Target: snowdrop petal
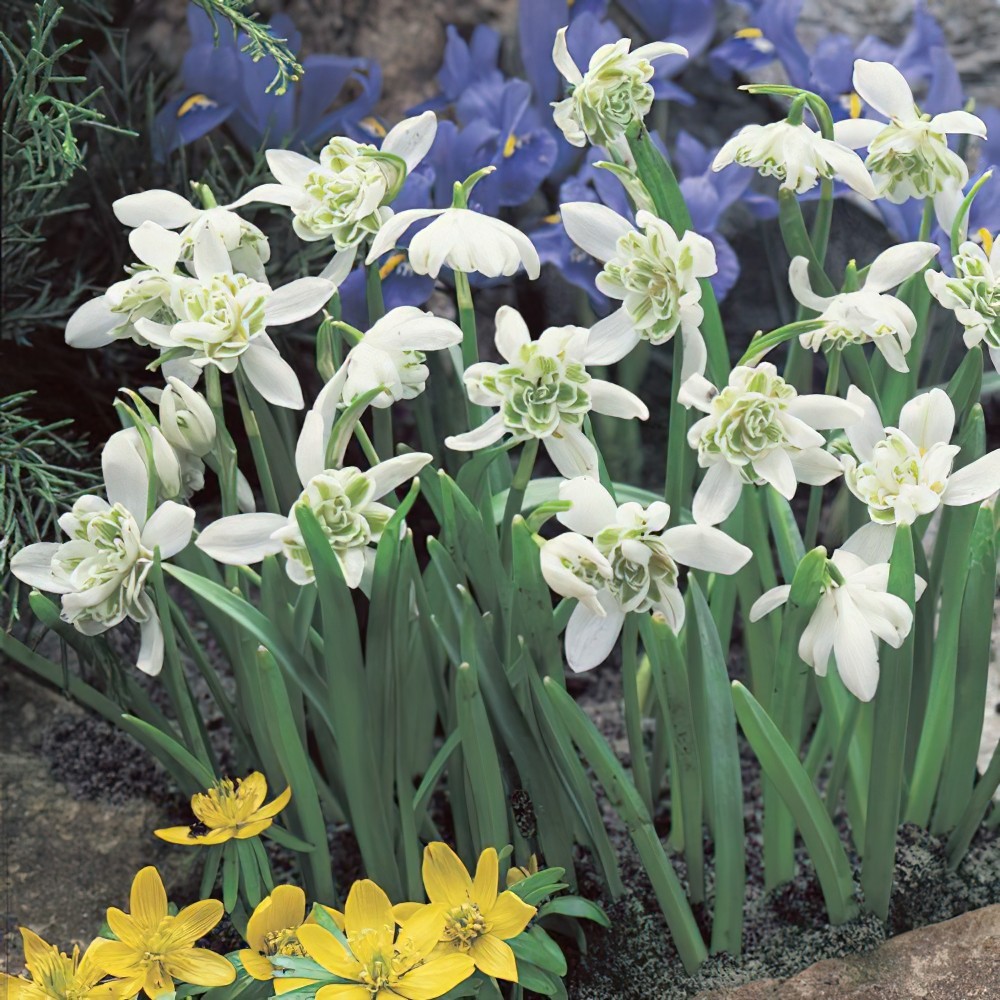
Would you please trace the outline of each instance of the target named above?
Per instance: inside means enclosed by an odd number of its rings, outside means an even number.
[[[543,443],[549,456],[562,476],[568,479],[583,476],[598,477],[598,458],[595,446],[586,436],[580,428],[561,424],[558,430],[552,435],[543,439]]]
[[[294,189],[300,189],[304,187],[307,181],[309,174],[320,170],[320,165],[316,162],[301,154],[288,149],[270,149],[265,152],[266,161],[271,172],[280,184],[289,186]]]
[[[834,138],[836,142],[851,149],[856,149],[869,146],[880,132],[886,128],[884,124],[871,119],[857,118],[859,119],[845,119],[834,123]]]
[[[936,243],[924,242],[911,242],[893,246],[879,254],[870,266],[863,288],[869,291],[883,292],[895,287],[911,276],[924,268],[940,252],[940,248]]]
[[[708,413],[711,409],[711,402],[718,393],[718,389],[702,375],[695,375],[683,382],[679,388],[678,401],[686,407],[693,407],[702,412]]]
[[[866,702],[871,700],[876,691],[879,677],[878,651],[876,642],[866,623],[865,619],[849,596],[843,593],[843,587],[833,592],[837,605],[838,621],[833,644],[834,653],[838,672],[847,689],[861,701]]]
[[[661,536],[671,555],[675,560],[688,567],[714,573],[733,574],[745,565],[752,556],[752,551],[717,528],[699,524],[677,526],[666,530]]]
[[[955,425],[955,410],[950,398],[946,392],[935,387],[928,392],[919,395],[905,404],[902,409],[899,421],[899,429],[905,434],[919,447],[926,450],[934,444],[950,442]]]
[[[444,441],[446,447],[460,451],[473,451],[490,446],[500,440],[506,432],[502,416],[499,412],[491,417],[480,426],[462,434],[447,437]]]
[[[200,280],[206,280],[216,275],[233,273],[232,263],[223,238],[213,228],[205,226],[194,240],[193,255],[194,270]]]
[[[790,458],[787,452],[781,449],[775,449],[768,454],[754,461],[753,466],[755,472],[778,491],[781,495],[790,500],[794,495],[797,485],[794,469]]]
[[[269,339],[263,336],[254,339],[240,357],[241,366],[248,379],[266,400],[275,405],[297,410],[303,408],[304,402],[298,378],[291,366],[284,360]]]
[[[136,665],[139,670],[150,676],[157,676],[161,672],[164,655],[164,637],[160,620],[155,608],[150,608],[148,616],[141,624],[140,631],[140,646],[137,656]]]
[[[870,522],[858,529],[847,539],[839,551],[858,557],[868,564],[886,563],[890,558],[895,536],[895,526]]]
[[[912,627],[913,617],[909,607],[905,601],[896,595],[867,590],[863,594],[863,604],[860,594],[856,604],[870,631],[894,648],[899,648]]]
[[[789,269],[789,286],[796,300],[811,310],[821,313],[825,311],[831,299],[819,296],[813,290],[809,278],[809,264],[807,258],[799,256],[792,260]]]
[[[71,588],[55,578],[52,572],[52,560],[60,547],[60,543],[50,543],[41,542],[31,544],[19,550],[10,560],[10,570],[17,579],[33,588],[51,593],[62,594],[70,593]]]
[[[116,218],[125,226],[136,228],[149,221],[168,229],[180,228],[194,221],[199,216],[199,210],[179,194],[164,189],[155,189],[122,197],[113,202],[112,207]]]
[[[142,532],[142,543],[149,548],[159,547],[161,559],[169,559],[184,549],[189,543],[193,530],[195,513],[192,508],[167,500],[153,513]]]
[[[558,513],[557,520],[572,531],[591,537],[616,522],[618,509],[610,493],[596,478],[582,476],[563,481],[559,487],[559,499],[572,503],[570,510]]]
[[[366,259],[366,264],[370,264],[377,260],[381,255],[395,247],[399,239],[406,230],[417,221],[441,215],[447,210],[444,209],[415,209],[401,212],[392,216],[383,223],[376,235]]]
[[[800,638],[798,645],[799,657],[807,664],[812,667],[819,676],[826,676],[838,622],[835,599],[830,595],[823,595],[816,607]]]
[[[615,363],[627,355],[640,341],[640,334],[626,308],[622,306],[606,317],[600,320],[591,328],[584,356],[587,365],[605,365]]]
[[[332,259],[320,273],[319,278],[331,282],[335,289],[341,285],[348,276],[353,267],[356,256],[356,248],[352,247],[336,253]]]
[[[645,59],[651,62],[655,59],[670,55],[688,56],[688,51],[685,47],[675,43],[659,41],[645,44],[633,50],[631,54],[637,58]]]
[[[963,505],[980,502],[1000,490],[1000,450],[995,450],[967,465],[950,476],[941,498],[944,503],[950,505]]]
[[[381,148],[383,152],[390,153],[404,160],[408,171],[412,171],[427,154],[433,144],[437,128],[437,117],[433,111],[426,111],[420,115],[403,120],[391,129],[384,138]]]
[[[860,407],[838,397],[824,394],[804,394],[793,398],[788,405],[788,412],[816,430],[825,430],[846,427],[862,418],[864,414]]]
[[[289,519],[282,515],[264,512],[233,515],[219,519],[205,528],[196,539],[196,546],[218,562],[230,565],[246,565],[261,562],[268,554],[275,554],[281,551],[281,542],[273,539],[272,535],[289,524]]]
[[[521,315],[516,309],[505,305],[498,309],[495,319],[495,345],[501,356],[508,361],[513,361],[517,356],[520,348],[529,344],[531,339],[526,323]]]
[[[848,425],[845,429],[848,440],[855,454],[863,461],[870,459],[875,445],[885,439],[885,430],[877,408],[872,400],[853,384],[848,390],[847,401],[861,409],[863,414],[861,419]]]
[[[743,483],[738,469],[724,460],[710,467],[695,494],[692,505],[692,515],[695,523],[709,526],[721,523],[730,515],[737,505],[741,496]],[[841,466],[834,459],[838,472]]]
[[[633,393],[614,383],[593,378],[587,386],[591,401],[592,410],[597,413],[624,419],[648,419],[650,413],[642,400]]]
[[[967,111],[955,110],[934,115],[929,124],[930,128],[936,132],[948,134],[971,134],[984,140],[987,136],[987,127],[983,120]]]
[[[597,615],[583,603],[578,604],[571,615],[565,632],[565,648],[568,666],[575,672],[583,672],[597,667],[607,659],[614,647],[623,626],[625,614],[606,591],[600,591],[597,596],[606,611],[604,616]]]
[[[791,589],[791,585],[781,585],[770,589],[760,596],[751,607],[749,614],[749,621],[755,622],[787,602]]]
[[[106,296],[102,295],[83,304],[72,314],[67,323],[65,333],[66,344],[82,349],[102,347],[113,341],[112,331],[123,323],[124,317],[120,314],[113,312]]]
[[[816,486],[824,485],[842,474],[843,468],[837,457],[819,447],[803,449],[792,454],[791,459],[796,478],[801,483]]]
[[[432,460],[433,456],[426,453],[412,452],[382,461],[370,469],[367,474],[374,484],[375,488],[371,500],[378,500],[401,484],[411,479]]]
[[[616,256],[617,240],[636,230],[632,224],[608,206],[593,202],[580,201],[563,204],[560,208],[561,221],[567,233],[577,246],[603,263]]]
[[[915,120],[916,112],[912,91],[904,76],[895,66],[886,62],[875,62],[857,58],[854,65],[853,81],[855,90],[862,100],[885,117],[907,122]]]
[[[822,147],[825,157],[840,178],[859,194],[868,199],[874,201],[877,195],[874,183],[862,159],[850,148],[838,142],[824,142]]]
[[[131,231],[128,238],[129,244],[137,259],[159,271],[167,273],[173,272],[182,250],[182,238],[179,234],[166,229],[152,222],[147,221]]]
[[[232,209],[236,209],[255,202],[259,202],[290,207],[303,200],[304,192],[300,189],[278,183],[266,183],[252,188],[235,201],[225,207]]]
[[[297,322],[313,315],[330,299],[336,290],[335,284],[321,277],[304,277],[292,281],[272,292],[267,301],[265,308],[265,320],[268,325],[285,325]]]
[[[567,27],[561,27],[556,34],[552,55],[553,61],[560,74],[571,84],[577,84],[582,81],[583,77],[581,72],[570,55],[566,40]]]
[[[132,514],[141,529],[146,521],[147,498],[149,478],[144,458],[130,441],[125,430],[114,433],[107,441],[102,451],[102,468],[108,500],[111,504],[119,503]]]

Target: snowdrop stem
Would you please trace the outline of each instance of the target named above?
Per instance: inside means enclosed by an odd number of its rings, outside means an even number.
[[[793,339],[801,334],[813,331],[824,325],[820,320],[799,320],[782,326],[766,333],[754,337],[736,366],[751,366],[760,362],[768,352],[781,344]]]
[[[625,618],[622,636],[622,680],[625,722],[633,780],[636,787],[650,815],[654,813],[652,788],[642,729],[642,712],[640,703],[638,683],[638,615],[630,613]]]
[[[219,370],[213,365],[207,365],[205,371],[206,397],[215,419],[217,429],[216,444],[214,449],[218,464],[222,501],[223,515],[228,516],[238,512],[236,483],[237,457],[235,445],[225,423],[224,411]]]
[[[236,381],[237,393],[241,414],[253,457],[265,503],[269,511],[278,513],[282,510],[276,491],[273,477],[257,419],[249,403],[243,383],[243,373],[238,370]]]
[[[476,319],[471,288],[467,274],[460,271],[453,271],[459,317],[459,325],[463,334],[461,349],[464,370],[479,361],[478,343]],[[466,406],[470,430],[480,426],[485,418],[484,408],[467,401]]]
[[[317,331],[316,346],[316,363],[317,369],[325,383],[330,381],[340,366],[341,358],[334,317],[326,314]]]
[[[673,365],[670,394],[667,454],[664,489],[664,496],[672,511],[680,512],[686,499],[690,504],[692,480],[694,470],[693,453],[687,443],[689,411],[678,400],[682,379],[684,345],[682,336],[678,334],[674,339]]]
[[[809,262],[810,277],[812,286],[820,296],[833,296],[836,291],[816,253],[815,248],[806,228],[799,201],[795,191],[784,189],[779,189],[779,225],[785,245],[791,258],[799,256],[805,257]]]
[[[377,261],[366,268],[366,300],[368,315],[369,329],[383,317],[385,312],[380,270]],[[375,441],[375,451],[384,458],[390,458],[394,453],[394,444],[390,408],[372,408],[372,422]],[[359,331],[342,322],[335,324],[349,338],[357,343],[363,338]]]
[[[143,447],[147,472],[147,491],[145,517],[148,521],[156,506],[156,499],[158,488],[158,479],[152,442],[147,424],[140,417],[137,413],[121,400],[115,400],[113,405],[123,419],[123,425],[126,426],[130,423],[136,430],[140,438]]]
[[[952,256],[958,256],[960,245],[963,239],[962,234],[972,203],[979,191],[992,177],[993,172],[991,168],[985,172],[973,185],[961,203],[953,221],[950,233],[950,249]]]
[[[511,534],[513,518],[520,512],[526,490],[529,484],[536,459],[540,443],[538,438],[530,438],[524,445],[507,495],[501,528],[501,553],[503,561],[509,565],[512,554],[512,538]]]

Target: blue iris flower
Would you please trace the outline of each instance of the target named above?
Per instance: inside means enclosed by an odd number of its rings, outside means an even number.
[[[157,161],[225,123],[239,143],[249,150],[257,150],[265,140],[272,146],[308,147],[335,134],[347,134],[370,142],[372,135],[361,122],[371,112],[381,93],[381,70],[373,60],[316,54],[303,59],[304,76],[283,94],[265,92],[273,76],[273,68],[264,60],[256,63],[240,49],[248,42],[243,33],[236,37],[221,24],[216,45],[211,18],[201,8],[191,4],[186,15],[192,41],[181,67],[182,92],[160,109],[153,122],[153,151]],[[288,40],[289,49],[297,53],[302,38],[290,20],[279,13],[271,21],[274,32]]]
[[[424,306],[434,291],[434,279],[424,275],[418,275],[413,272],[403,250],[388,256],[381,265],[383,302],[386,312],[400,306]],[[339,287],[342,320],[363,331],[369,329],[366,293],[365,271],[363,265],[355,268]]]
[[[442,67],[437,76],[440,94],[412,109],[413,114],[424,110],[440,110],[457,102],[469,88],[481,83],[500,84],[504,78],[499,68],[501,37],[497,32],[485,25],[477,25],[467,43],[454,25],[447,25]]]

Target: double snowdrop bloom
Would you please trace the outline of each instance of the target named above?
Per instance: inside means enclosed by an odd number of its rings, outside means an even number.
[[[956,412],[947,392],[934,388],[903,405],[898,427],[884,427],[873,401],[853,385],[848,392],[848,400],[863,409],[863,418],[845,429],[853,453],[842,456],[845,481],[851,492],[867,506],[872,523],[857,531],[844,547],[873,561],[890,551],[896,524],[911,524],[919,517],[933,512],[942,504],[956,506],[978,503],[1000,490],[1000,451],[993,451],[952,473],[959,446],[951,444]]]
[[[589,202],[572,202],[561,206],[561,217],[568,236],[582,249],[605,264],[595,281],[598,289],[610,298],[623,302],[622,306],[592,327],[589,349],[592,364],[610,364],[623,358],[641,339],[657,345],[670,341],[679,329],[684,339],[684,375],[705,371],[706,352],[700,328],[703,318],[699,280],[717,272],[715,249],[708,239],[690,230],[679,238],[670,225],[642,209],[637,214],[637,227],[605,205]]]
[[[148,223],[170,230],[180,230],[178,260],[188,263],[192,260],[194,244],[203,231],[209,230],[222,240],[231,258],[233,269],[261,281],[265,280],[264,266],[270,258],[270,248],[266,237],[260,229],[241,217],[234,211],[235,205],[197,208],[177,193],[162,189],[154,189],[117,199],[112,206],[115,216],[123,224],[135,230]]]
[[[928,271],[925,276],[929,290],[942,306],[953,311],[958,321],[964,328],[964,342],[968,348],[985,343],[995,368],[1000,373],[1000,240],[993,242],[989,250],[970,241],[962,244],[958,255],[953,258],[955,272],[953,277],[934,271]]]
[[[701,376],[695,375],[681,386],[679,402],[707,414],[689,429],[688,444],[698,452],[699,465],[708,470],[694,497],[692,512],[697,523],[716,524],[728,517],[738,503],[744,483],[768,483],[789,500],[800,482],[822,486],[842,473],[841,461],[824,450],[825,440],[820,430],[845,427],[862,418],[861,409],[839,398],[820,394],[801,395],[779,375],[771,363],[762,363],[754,367],[739,366],[731,372],[727,385],[720,391]]]
[[[463,207],[451,207],[444,209],[416,209],[404,211],[392,216],[382,226],[372,244],[366,263],[371,264],[388,251],[393,249],[406,230],[419,221],[430,219],[435,220],[412,236],[408,250],[410,266],[415,273],[437,277],[443,265],[463,273],[478,273],[490,278],[514,275],[522,265],[530,280],[536,279],[540,272],[540,261],[534,245],[520,230],[505,222]]]
[[[562,476],[597,475],[598,458],[595,446],[585,435],[582,424],[590,411],[627,419],[648,419],[648,409],[636,395],[612,383],[592,378],[585,369],[590,360],[587,329],[571,326],[547,329],[533,342],[523,319],[515,309],[503,305],[496,314],[495,346],[507,363],[480,362],[469,367],[463,375],[470,402],[499,410],[477,429],[444,439],[447,447],[468,452],[492,445],[508,434],[517,442],[539,438]]]
[[[191,538],[195,511],[168,500],[146,518],[148,480],[144,462],[128,439],[115,435],[104,448],[102,459],[107,499],[94,495],[82,496],[58,521],[68,540],[61,543],[34,543],[17,552],[11,560],[11,570],[18,579],[32,587],[61,596],[61,617],[84,635],[99,635],[128,618],[140,625],[142,637],[136,665],[147,674],[158,675],[163,663],[164,641],[157,612],[145,586],[157,547],[163,560],[171,558],[186,547]]]
[[[565,26],[557,32],[553,52],[555,66],[570,85],[570,96],[552,105],[554,121],[572,145],[582,147],[589,141],[596,146],[622,148],[626,131],[631,124],[641,122],[652,106],[654,91],[649,81],[653,75],[652,61],[668,55],[688,56],[684,46],[665,42],[653,42],[630,52],[631,39],[623,39],[600,46],[591,57],[586,74],[581,72],[568,51]]]
[[[835,552],[828,563],[828,574],[818,603],[799,641],[798,652],[801,659],[815,670],[818,676],[825,678],[832,653],[840,677],[847,689],[861,701],[870,701],[875,694],[879,677],[878,638],[898,649],[912,628],[912,613],[904,600],[888,592],[889,562],[869,563],[842,549]],[[751,607],[749,618],[753,623],[787,602],[791,589],[790,585],[782,585],[765,592]],[[918,597],[925,582],[916,577]]]
[[[718,171],[733,163],[758,170],[761,176],[779,178],[781,188],[801,194],[810,190],[821,180],[840,179],[865,198],[875,199],[875,187],[860,157],[852,150],[837,142],[826,139],[803,123],[793,124],[787,120],[764,125],[748,124],[722,146],[712,163],[712,170]]]
[[[735,573],[750,559],[751,551],[713,526],[692,524],[667,528],[670,506],[658,501],[644,508],[636,502],[617,506],[609,492],[594,478],[580,477],[562,483],[559,497],[572,503],[571,509],[556,516],[573,533],[545,542],[541,551],[541,568],[547,583],[556,593],[579,601],[568,622],[565,638],[566,661],[575,672],[597,667],[610,654],[628,613],[659,612],[676,633],[684,625],[685,605],[677,583],[682,566],[725,574]]]
[[[300,587],[314,581],[315,577],[312,561],[298,525],[295,508],[305,505],[317,520],[338,561],[348,586],[356,589],[373,566],[374,549],[394,511],[378,500],[417,474],[433,458],[430,454],[415,452],[389,459],[363,471],[356,467],[328,468],[326,451],[336,410],[331,400],[322,410],[314,408],[308,412],[296,449],[296,467],[303,490],[287,516],[273,513],[250,513],[227,516],[208,526],[197,538],[196,545],[221,564],[244,565],[260,562],[268,555],[284,554],[287,576]]]
[[[340,403],[348,404],[358,397],[380,386],[384,390],[372,399],[370,405],[377,408],[385,408],[400,400],[414,398],[424,391],[429,372],[425,363],[427,351],[440,350],[462,343],[462,330],[455,324],[412,306],[401,306],[390,311],[378,321],[348,353],[342,365],[320,393],[314,407],[319,409]]]
[[[818,319],[824,324],[817,329],[800,335],[800,344],[817,352],[823,349],[841,350],[847,345],[873,343],[894,370],[902,372],[909,371],[906,359],[917,327],[915,315],[905,303],[887,292],[926,267],[939,251],[937,244],[926,242],[912,242],[892,247],[880,254],[872,263],[860,289],[827,296],[816,294],[810,283],[808,261],[803,257],[794,257],[789,270],[789,287],[799,303],[819,314]]]
[[[911,198],[942,198],[950,204],[954,190],[963,188],[969,178],[968,169],[962,158],[948,147],[948,135],[969,134],[985,138],[986,126],[981,119],[965,111],[955,110],[932,116],[919,114],[911,89],[902,74],[890,63],[859,60],[854,63],[853,87],[863,101],[888,120],[887,124],[870,119],[852,118],[835,123],[834,134],[837,141],[851,148],[867,147],[868,155],[865,162],[873,177],[877,196],[899,205]]]
[[[294,231],[304,241],[332,240],[337,251],[352,251],[363,240],[374,235],[391,212],[387,206],[397,195],[407,176],[429,151],[436,133],[437,119],[433,112],[429,111],[419,116],[402,121],[389,131],[380,148],[343,137],[333,137],[322,150],[318,162],[291,150],[273,149],[266,152],[268,166],[278,183],[258,186],[239,199],[237,205],[260,201],[288,206],[292,210]]]
[[[209,228],[199,235],[193,250],[193,277],[181,277],[171,284],[169,302],[172,318],[165,321],[144,318],[136,321],[135,327],[145,340],[165,351],[179,350],[196,377],[199,370],[210,364],[231,375],[239,366],[251,383],[272,404],[298,409],[304,405],[295,370],[282,358],[266,331],[271,327],[295,323],[316,313],[333,294],[336,285],[320,277],[299,278],[274,291],[268,284],[234,271],[223,241]],[[176,236],[160,229],[163,237]]]

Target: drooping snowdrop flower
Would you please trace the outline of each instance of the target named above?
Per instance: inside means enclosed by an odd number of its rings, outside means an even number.
[[[570,85],[571,95],[553,104],[555,123],[571,145],[582,147],[589,141],[596,146],[621,148],[627,127],[634,122],[641,122],[650,109],[655,95],[650,81],[654,73],[652,61],[668,55],[688,56],[684,46],[661,41],[644,45],[630,52],[631,39],[623,39],[599,47],[592,56],[585,74],[581,72],[569,52],[566,40],[567,27],[557,31],[553,52],[555,66]]]
[[[437,119],[433,112],[429,111],[399,123],[385,136],[381,148],[342,137],[333,137],[321,151],[319,162],[288,149],[271,149],[265,153],[270,170],[278,182],[261,185],[244,194],[235,205],[259,201],[288,206],[292,210],[294,231],[304,241],[332,240],[337,251],[353,250],[364,239],[374,235],[391,213],[387,206],[396,197],[406,177],[428,152],[436,135]]]
[[[879,678],[878,638],[898,649],[912,628],[912,613],[904,600],[887,592],[890,566],[888,562],[869,563],[840,548],[828,562],[828,574],[819,602],[800,638],[798,652],[801,659],[815,670],[818,676],[825,678],[832,653],[838,673],[846,688],[861,701],[869,702],[875,694]],[[790,585],[781,585],[765,592],[751,607],[749,618],[753,623],[787,602],[791,589]],[[924,581],[916,577],[917,595],[923,591]]]
[[[771,363],[761,363],[754,367],[739,366],[732,371],[727,384],[721,391],[698,374],[682,384],[678,399],[683,405],[696,408],[707,414],[688,431],[688,444],[698,452],[699,465],[708,470],[694,497],[692,511],[696,523],[716,524],[728,517],[738,503],[744,483],[768,483],[787,499],[791,499],[799,482],[821,486],[842,474],[841,462],[824,449],[825,440],[820,430],[845,427],[862,418],[862,409],[837,397],[819,394],[801,395],[779,375]]]
[[[34,543],[21,550],[11,559],[11,570],[18,579],[34,588],[61,595],[61,618],[86,635],[99,635],[128,618],[140,625],[141,639],[136,665],[151,676],[160,673],[165,643],[156,609],[146,589],[146,580],[158,546],[161,558],[168,559],[183,550],[191,539],[195,511],[171,501],[159,505],[147,520],[147,480],[144,462],[128,439],[115,434],[102,451],[102,461],[107,499],[92,494],[80,497],[58,523],[69,539],[61,543]]]
[[[541,567],[547,583],[557,594],[580,601],[568,621],[565,638],[566,659],[571,669],[582,672],[597,666],[608,657],[622,628],[626,613],[660,612],[676,633],[684,625],[685,605],[677,583],[682,566],[725,574],[736,573],[749,559],[752,551],[714,527],[694,524],[666,528],[671,510],[667,504],[657,501],[645,508],[633,502],[617,506],[609,492],[594,478],[579,476],[560,485],[559,499],[571,501],[572,508],[556,516],[572,532],[545,542],[541,551]]]
[[[430,454],[414,452],[385,460],[365,471],[355,467],[327,468],[326,448],[336,409],[331,406],[318,411],[315,407],[308,412],[296,449],[296,467],[303,490],[287,516],[273,513],[244,513],[221,518],[200,533],[195,545],[223,564],[240,565],[258,563],[268,555],[283,554],[288,577],[301,587],[315,580],[312,562],[298,526],[295,509],[302,504],[312,512],[329,541],[349,587],[358,588],[373,565],[376,545],[394,511],[378,500],[414,476],[433,458]]]
[[[264,281],[264,266],[270,258],[270,248],[266,236],[260,229],[237,214],[233,205],[199,208],[177,193],[162,189],[153,189],[117,199],[111,206],[120,223],[136,230],[148,222],[168,230],[180,230],[178,260],[188,262],[192,260],[194,244],[203,231],[209,230],[222,240],[231,258],[234,271],[246,274],[256,280]]]
[[[721,147],[711,165],[713,171],[718,171],[732,163],[756,169],[762,176],[779,178],[780,188],[801,193],[811,190],[822,179],[839,179],[866,198],[872,199],[876,197],[874,184],[860,157],[851,149],[837,142],[826,139],[803,123],[793,124],[785,120],[764,125],[751,124],[744,127]]]
[[[401,306],[387,312],[349,351],[342,365],[321,392],[314,406],[321,409],[328,405],[348,404],[356,398],[382,385],[384,391],[373,398],[370,405],[377,408],[385,408],[400,400],[412,399],[424,391],[429,372],[425,363],[427,351],[440,350],[462,343],[462,330],[456,324],[413,306]]]
[[[853,454],[842,455],[846,485],[855,496],[867,505],[872,523],[861,528],[847,542],[844,548],[874,562],[890,552],[895,524],[912,524],[918,517],[934,512],[942,504],[956,506],[978,503],[1000,490],[1000,450],[993,451],[952,473],[961,446],[950,444],[955,422],[955,409],[947,393],[937,387],[912,399],[903,406],[897,427],[884,427],[873,401],[853,385],[848,392],[848,400],[863,409],[863,418],[845,429]]]
[[[276,405],[297,409],[304,404],[295,371],[286,363],[267,334],[268,328],[297,322],[316,313],[333,294],[336,285],[318,276],[297,279],[278,289],[234,271],[222,241],[208,229],[199,236],[193,252],[194,277],[181,278],[171,285],[169,303],[171,317],[165,322],[144,318],[136,321],[136,330],[149,342],[163,350],[186,349],[183,359],[197,370],[211,364],[230,375],[239,366],[263,397]]]
[[[823,297],[813,290],[809,279],[808,262],[804,257],[794,257],[789,270],[789,286],[798,302],[819,314],[818,319],[824,323],[820,328],[800,335],[800,344],[817,352],[826,348],[840,350],[850,344],[874,343],[894,371],[908,372],[906,357],[918,324],[910,308],[899,299],[886,293],[926,266],[940,250],[936,243],[914,242],[890,247],[874,260],[860,289]]]
[[[160,427],[165,438],[176,450],[192,453],[200,458],[209,453],[214,447],[217,429],[214,415],[208,402],[201,394],[177,377],[167,377],[167,385],[157,397]]]
[[[613,383],[592,378],[585,369],[590,357],[587,329],[571,326],[546,329],[536,341],[531,340],[525,321],[515,309],[503,305],[496,314],[496,348],[507,363],[480,362],[468,367],[463,378],[471,403],[498,409],[484,424],[465,433],[444,439],[448,448],[470,452],[490,446],[509,434],[517,442],[539,438],[562,476],[597,475],[598,455],[582,428],[585,416],[592,411],[626,419],[648,419],[648,409],[638,397]]]
[[[478,273],[490,278],[514,275],[522,265],[530,279],[535,280],[541,271],[538,254],[530,239],[515,227],[503,221],[463,207],[451,207],[444,209],[413,209],[398,213],[383,223],[372,244],[366,263],[370,264],[394,247],[405,231],[418,221],[429,219],[435,220],[413,236],[409,248],[409,263],[415,273],[437,277],[443,264],[462,273]]]
[[[919,114],[910,87],[902,73],[893,64],[857,59],[854,65],[853,82],[855,91],[865,103],[889,120],[887,124],[865,118],[850,118],[835,123],[834,134],[837,141],[851,148],[868,147],[866,165],[872,174],[877,196],[899,205],[911,198],[950,198],[951,192],[964,187],[969,177],[968,168],[960,156],[948,147],[948,134],[969,134],[985,138],[986,126],[980,118],[960,109],[931,116]]]
[[[969,349],[983,342],[987,348],[994,366],[1000,373],[1000,240],[993,241],[989,250],[970,241],[962,244],[954,259],[954,277],[935,271],[927,271],[925,276],[929,290],[944,307],[952,310],[964,329],[964,342]]]
[[[623,358],[643,338],[655,345],[669,342],[679,329],[684,339],[684,375],[705,372],[706,352],[700,329],[703,318],[699,280],[716,273],[715,249],[709,240],[690,230],[679,238],[670,225],[644,210],[637,213],[638,229],[608,206],[590,202],[572,202],[561,206],[562,221],[569,236],[580,248],[605,264],[595,281],[598,289],[609,297],[623,302],[622,306],[592,327],[589,348],[591,364],[610,364]]]

